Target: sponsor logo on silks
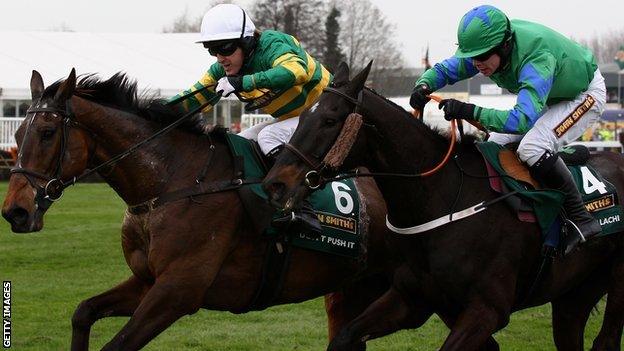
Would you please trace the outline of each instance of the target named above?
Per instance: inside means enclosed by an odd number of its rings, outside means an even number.
[[[585,206],[588,212],[595,212],[615,206],[614,199],[614,194],[610,194],[591,201],[585,203]]]
[[[322,212],[317,212],[317,216],[321,225],[345,231],[356,234],[356,223],[355,219],[346,217],[338,216]]]
[[[595,103],[595,99],[591,95],[587,95],[587,96],[583,102],[575,108],[573,112],[568,115],[560,124],[555,127],[554,131],[558,138],[560,137],[568,131],[571,127],[575,125],[578,121]]]
[[[620,222],[620,215],[613,215],[608,217],[600,219],[599,224],[602,226],[609,224],[614,224],[612,223]]]

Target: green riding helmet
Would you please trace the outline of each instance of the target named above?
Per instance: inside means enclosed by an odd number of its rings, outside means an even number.
[[[460,21],[457,33],[459,47],[456,51],[455,56],[459,58],[463,58],[474,57],[487,52],[501,44],[511,33],[506,33],[510,30],[507,17],[503,12],[495,7],[488,5],[483,5],[474,8],[465,14]]]

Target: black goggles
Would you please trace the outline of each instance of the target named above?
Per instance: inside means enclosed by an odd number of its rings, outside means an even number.
[[[480,62],[487,61],[493,54],[497,52],[498,47],[496,47],[482,54],[472,57],[473,60],[480,61]]]
[[[224,56],[229,56],[233,54],[239,46],[238,41],[231,41],[227,42],[218,44],[204,43],[204,47],[208,49],[210,55],[215,56],[219,55]]]

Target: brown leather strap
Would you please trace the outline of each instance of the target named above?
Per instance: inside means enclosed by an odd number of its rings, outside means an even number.
[[[135,215],[146,213],[166,203],[188,198],[195,196],[211,194],[238,189],[239,188],[244,185],[261,183],[262,179],[234,179],[232,180],[216,181],[208,184],[200,183],[194,186],[166,193],[137,205],[129,206],[128,208],[128,212]]]
[[[307,157],[302,153],[295,147],[289,143],[285,143],[287,144],[284,144],[284,148],[290,151],[300,158],[303,161],[310,167],[313,169],[318,169],[318,168],[320,164],[319,162],[314,162]]]

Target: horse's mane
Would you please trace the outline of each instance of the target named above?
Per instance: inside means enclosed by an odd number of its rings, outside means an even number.
[[[437,128],[433,128],[428,125],[421,120],[423,119],[418,119],[408,112],[402,107],[396,103],[380,94],[372,88],[365,87],[364,89],[368,91],[378,97],[396,110],[397,114],[407,119],[413,123],[417,124],[429,131],[438,137],[444,142],[448,142],[448,137],[443,135],[442,131]],[[478,141],[478,136],[471,134],[465,134],[463,138],[461,139],[460,146],[469,146],[473,148],[475,141]]]
[[[137,82],[128,78],[125,73],[119,72],[108,79],[103,80],[94,74],[89,74],[79,77],[74,94],[93,102],[137,115],[146,120],[152,121],[163,124],[169,124],[176,120],[182,116],[181,110],[176,109],[166,104],[166,100],[146,95],[138,96]],[[205,121],[198,114],[190,118],[178,128],[197,134],[205,134]],[[59,80],[47,87],[43,94],[42,99],[53,97],[63,80]]]

